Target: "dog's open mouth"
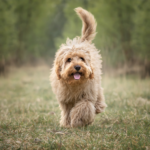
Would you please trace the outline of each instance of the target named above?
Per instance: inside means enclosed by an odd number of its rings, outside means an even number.
[[[82,74],[82,73],[77,72],[75,73],[70,74],[73,75],[73,76],[75,80],[79,80]]]

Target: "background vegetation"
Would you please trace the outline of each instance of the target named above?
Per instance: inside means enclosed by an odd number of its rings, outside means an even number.
[[[100,49],[103,57],[103,65],[108,68],[114,68],[122,66],[128,66],[132,67],[133,65],[137,64],[143,68],[147,75],[150,73],[150,49],[149,51],[150,43],[149,41],[150,37],[150,0],[139,0],[141,1],[133,0],[132,1],[126,0],[78,0],[57,0],[53,1],[47,0],[24,0],[20,1],[16,0],[0,0],[0,70],[3,71],[6,66],[10,64],[22,65],[27,62],[34,63],[40,59],[46,60],[54,56],[60,44],[65,42],[67,37],[72,38],[81,34],[81,22],[73,10],[76,7],[80,6],[88,10],[93,13],[98,23],[97,30],[97,35],[94,42],[98,49]]]

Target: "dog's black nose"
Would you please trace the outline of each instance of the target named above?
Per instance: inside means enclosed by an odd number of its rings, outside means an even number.
[[[78,71],[79,71],[81,67],[78,65],[74,66],[74,68]]]

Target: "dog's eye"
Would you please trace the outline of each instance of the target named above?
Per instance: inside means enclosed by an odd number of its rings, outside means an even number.
[[[81,60],[84,61],[84,58],[80,57]]]
[[[67,62],[71,62],[71,58],[69,58],[68,57]]]

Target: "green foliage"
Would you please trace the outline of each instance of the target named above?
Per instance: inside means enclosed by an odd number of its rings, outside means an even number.
[[[132,1],[126,0],[97,0],[93,1],[89,0],[58,0],[52,1],[46,0],[40,1],[42,0],[24,0],[20,1],[16,0],[11,1],[9,0],[1,0],[0,3],[0,38],[0,63],[4,58],[6,61],[10,60],[20,64],[21,62],[25,62],[29,60],[34,61],[35,58],[53,57],[58,48],[59,48],[60,44],[65,42],[67,37],[72,38],[81,35],[81,29],[82,25],[81,21],[73,10],[77,7],[82,7],[90,11],[95,17],[97,21],[97,35],[94,41],[95,44],[98,49],[101,49],[101,53],[104,61],[104,65],[113,66],[117,66],[125,64],[132,64],[135,62],[149,62],[150,53],[149,52],[150,23],[149,19],[150,13],[150,0],[139,1],[133,0]]]
[[[38,0],[32,0],[34,1],[26,0],[21,1],[15,0],[11,1],[5,0],[4,1],[0,1],[0,26],[1,24],[0,33],[1,38],[0,41],[0,51],[1,55],[0,60],[5,59],[5,60],[9,59],[14,61],[19,64],[23,62],[28,61],[30,58],[33,62],[34,58],[36,58],[41,57],[51,53],[50,47],[48,44],[50,39],[48,34],[47,33],[52,24],[54,19],[55,7],[61,3],[61,1],[57,0],[55,2],[51,2],[47,0],[42,1]],[[53,49],[56,47],[52,47]],[[59,32],[61,31],[60,29]]]
[[[131,44],[130,44],[132,32],[133,23],[132,22],[132,16],[134,12],[133,6],[134,2],[134,1],[128,2],[130,1],[120,0],[108,1],[100,0],[99,3],[101,3],[100,8],[99,6],[95,4],[97,8],[95,13],[100,15],[96,15],[97,20],[98,24],[98,36],[96,39],[96,44],[103,50],[102,53],[106,58],[107,60],[108,55],[111,55],[110,62],[108,63],[115,63],[127,61],[130,61],[132,58],[132,53],[133,55]],[[118,62],[116,60],[117,57]]]
[[[134,29],[134,33],[133,36],[134,40],[133,41],[133,45],[135,45],[135,51],[138,55],[139,58],[140,56],[140,59],[144,59],[143,58],[148,61],[150,57],[150,48],[149,50],[150,44],[149,40],[150,38],[150,28],[149,30],[150,24],[150,1],[146,0],[144,1],[137,1],[137,4],[135,5],[135,9],[137,13],[135,14],[134,19],[134,24],[136,25]]]
[[[15,25],[14,27],[16,19],[13,13],[12,13],[14,10],[14,6],[12,6],[12,1],[0,1],[0,60],[3,59],[10,58],[13,53],[13,51],[17,41],[16,40],[15,29]],[[11,46],[11,51],[10,49]]]

